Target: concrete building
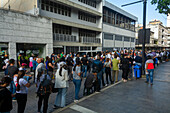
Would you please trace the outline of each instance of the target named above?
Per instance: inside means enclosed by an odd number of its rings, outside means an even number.
[[[113,49],[121,50],[122,49],[131,49],[135,48],[135,23],[138,19],[138,18],[131,14],[125,11],[110,3],[104,0],[103,3],[103,50],[108,50],[113,51]]]
[[[38,17],[30,14],[26,14],[19,12],[0,9],[0,52],[5,52],[5,54],[9,53],[9,58],[12,58],[17,59],[17,54],[22,53],[29,53],[31,52],[35,54],[39,54],[39,56],[44,57],[47,55],[50,55],[53,51],[53,44],[52,25],[52,21],[53,20],[42,17]]]
[[[168,31],[167,27],[164,27],[161,21],[155,19],[155,20],[150,21],[149,23],[146,27],[146,28],[150,28],[150,43],[145,45],[147,46],[145,47],[152,49],[150,48],[160,49],[164,49],[170,47],[168,44]],[[140,44],[136,43],[136,47],[138,48],[142,48],[142,44],[138,45]],[[136,29],[141,28],[139,29],[143,29],[143,26],[139,26],[137,27],[136,28]],[[138,35],[138,30],[136,32]]]
[[[11,9],[20,11],[49,18],[52,20],[52,26],[53,42],[54,54],[61,53],[63,51],[65,52],[63,53],[75,52],[85,50],[101,50],[102,44],[102,0],[28,0],[13,0],[8,2],[8,0],[1,0],[1,4],[0,6],[3,6],[2,3],[5,4],[4,8],[9,8]]]

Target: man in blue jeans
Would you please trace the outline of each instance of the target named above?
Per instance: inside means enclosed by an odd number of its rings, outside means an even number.
[[[103,65],[101,61],[100,62],[100,58],[101,57],[97,56],[97,60],[94,60],[93,65],[93,71],[92,71],[96,78],[95,85],[94,84],[94,89],[96,92],[100,92],[101,87],[101,83],[102,71],[103,66],[101,65]]]
[[[82,68],[82,73],[83,71],[82,76],[85,71],[85,73],[84,77],[86,77],[87,73],[87,68],[88,60],[86,56],[85,54],[81,60],[82,65],[83,63]]]
[[[14,59],[10,59],[9,62],[10,66],[8,68],[8,74],[12,80],[10,86],[10,91],[13,95],[16,91],[16,87],[13,80],[13,76],[16,74],[18,74],[18,69],[15,65],[14,67],[15,61]],[[13,100],[17,99],[15,97],[14,96]]]

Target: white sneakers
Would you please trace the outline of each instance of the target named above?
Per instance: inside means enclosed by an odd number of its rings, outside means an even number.
[[[80,100],[74,100],[75,103],[79,101]]]

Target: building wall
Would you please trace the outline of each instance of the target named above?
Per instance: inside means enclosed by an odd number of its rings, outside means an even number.
[[[105,39],[104,38],[104,34],[103,37],[104,41],[103,39],[103,48],[110,48],[108,47],[113,48],[135,48],[135,42],[131,42],[131,40],[128,42],[124,41],[124,36],[132,38],[135,38],[135,32],[128,30],[113,26],[107,24],[103,24],[103,32],[108,34],[112,34],[113,36],[113,40],[109,40]],[[115,35],[121,35],[122,37],[122,41],[119,41],[115,40]]]
[[[10,9],[23,12],[28,12],[34,14],[34,8],[37,8],[37,0],[9,0],[11,1],[7,0],[1,0],[0,5],[1,9],[2,8],[8,9],[9,4],[10,5]]]
[[[44,18],[42,17],[38,17],[30,15],[20,13],[16,12],[12,12],[7,10],[4,10],[0,9],[0,42],[4,42],[8,43],[9,49],[9,58],[13,58],[16,59],[16,44],[19,43],[24,43],[41,44],[45,44],[46,46],[46,55],[50,55],[53,51],[53,45],[52,26],[52,21],[49,19]]]

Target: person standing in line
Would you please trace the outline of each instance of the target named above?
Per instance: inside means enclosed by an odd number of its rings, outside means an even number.
[[[48,74],[51,78],[52,80],[53,76],[53,71],[54,67],[51,59],[49,59],[48,62],[48,67],[47,65],[48,69]]]
[[[32,55],[29,59],[29,62],[30,72],[32,72],[33,66],[33,58]]]
[[[8,74],[12,80],[10,86],[10,91],[12,94],[16,93],[16,87],[14,83],[13,78],[15,74],[18,74],[18,69],[15,65],[14,67],[15,63],[15,60],[14,59],[10,59],[9,64],[10,62],[10,66],[8,68]],[[14,98],[13,96],[13,100],[16,100],[15,96]]]
[[[38,75],[36,81],[37,92],[36,90],[37,94],[38,98],[39,96],[38,105],[38,113],[41,113],[41,109],[42,103],[43,101],[43,113],[47,113],[48,105],[48,103],[49,97],[51,93],[51,88],[52,90],[51,85],[51,79],[49,75],[47,75],[43,74],[45,70],[42,69],[44,68],[38,68],[37,72],[38,70]],[[44,86],[46,90],[47,91],[42,92],[40,91],[44,84],[47,86],[48,84],[48,88],[47,88]]]
[[[68,65],[68,70],[69,80],[73,80],[72,72],[72,68],[74,63],[73,59],[73,55],[71,54],[70,54],[67,59],[66,61],[67,67]]]
[[[8,87],[9,86],[11,82],[11,78],[7,77],[3,77],[1,81],[0,88],[0,113],[10,113],[10,112],[12,109],[12,95],[10,91],[5,87]]]
[[[28,88],[30,87],[30,83],[29,83],[23,78],[25,74],[25,72],[26,71],[22,70],[18,72],[18,76],[15,76],[14,78],[14,82],[17,88],[16,89],[16,96],[18,107],[18,113],[24,113],[25,108],[26,106],[27,98]]]
[[[55,88],[58,88],[58,95],[57,93],[55,102],[54,106],[54,109],[58,107],[65,107],[66,100],[65,102],[66,97],[67,89],[69,86],[68,80],[69,80],[68,76],[68,72],[65,68],[65,63],[60,63],[60,69],[58,69],[55,75]]]
[[[119,66],[120,60],[117,59],[117,55],[114,55],[114,59],[112,61],[112,67],[113,65],[112,70],[112,79],[113,77],[112,81],[116,83],[117,81],[118,83],[118,78],[119,70]],[[115,78],[116,75],[116,80]]]
[[[36,69],[36,68],[38,64],[36,60],[36,57],[33,57],[33,70],[34,74],[33,79],[33,83],[35,83],[35,75],[36,71],[35,73]]]
[[[128,78],[129,68],[129,60],[128,60],[126,55],[124,53],[124,58],[121,59],[122,69],[123,73],[122,74],[122,80],[125,82],[127,82]]]
[[[111,73],[111,64],[109,60],[109,58],[107,58],[105,63],[104,64],[106,76],[106,80],[107,84],[104,86],[108,86],[109,82],[108,81],[108,76],[110,80],[111,85],[112,84]]]
[[[95,86],[94,84],[94,89],[96,92],[100,92],[101,87],[101,83],[102,71],[103,65],[101,61],[100,62],[100,58],[98,55],[96,60],[94,60],[93,64],[92,68],[93,66],[93,71],[92,72],[95,77],[96,77]]]
[[[75,98],[74,102],[77,102],[79,99],[79,97],[78,97],[81,85],[81,80],[82,82],[81,75],[81,64],[77,65],[75,65],[73,69],[73,82],[75,86]]]
[[[50,57],[46,56],[45,67],[46,65],[46,72],[48,75],[48,66],[49,58]]]
[[[154,62],[151,56],[148,56],[148,60],[147,60],[145,65],[146,75],[146,81],[147,79],[146,83],[149,83],[149,76],[150,78],[150,84],[153,85],[153,78],[154,66]]]
[[[35,73],[35,82],[38,82],[36,81],[37,79],[38,73],[38,69],[41,68],[41,70],[45,71],[45,65],[44,67],[43,59],[39,58],[37,60],[38,65],[37,63],[37,65]],[[45,73],[44,71],[43,73]]]
[[[87,73],[87,67],[88,63],[89,63],[86,55],[85,54],[81,60],[82,66],[82,75],[83,77],[85,77],[86,77]],[[86,74],[84,76],[83,76],[83,72],[84,73]]]

